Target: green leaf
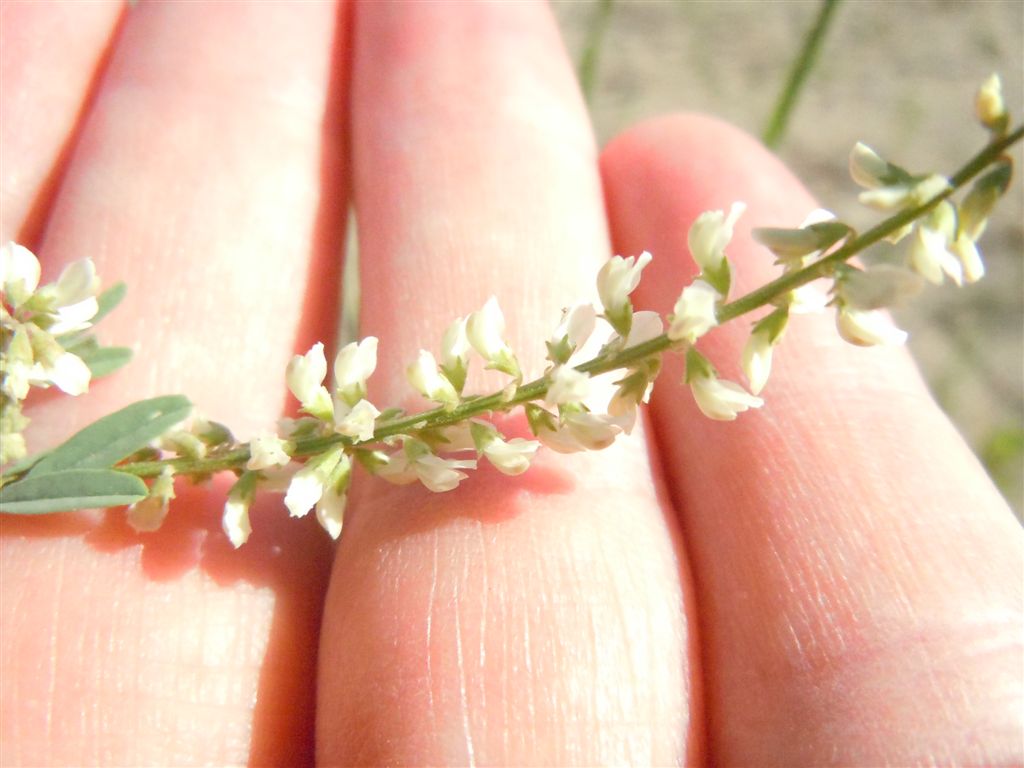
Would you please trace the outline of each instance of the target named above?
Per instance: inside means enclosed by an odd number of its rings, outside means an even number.
[[[61,346],[67,351],[82,357],[91,351],[100,348],[99,343],[95,336],[84,331],[79,331],[70,334],[62,335],[57,338]]]
[[[38,462],[51,453],[52,449],[28,456],[5,466],[2,475],[5,477],[24,473]]]
[[[128,504],[141,500],[148,492],[145,483],[138,477],[117,471],[102,469],[70,469],[31,476],[0,489],[0,512],[16,514],[42,514],[82,509],[103,508]]]
[[[130,348],[122,347],[94,347],[79,355],[89,368],[94,379],[109,375],[129,363],[134,353]]]
[[[98,311],[91,320],[94,325],[101,320],[121,302],[126,294],[127,288],[125,282],[118,282],[105,290],[97,297]]]
[[[142,448],[169,428],[188,417],[192,405],[186,397],[179,395],[158,397],[132,404],[121,410],[100,419],[77,433],[34,466],[29,475],[41,475],[74,468],[83,469],[108,467]]]

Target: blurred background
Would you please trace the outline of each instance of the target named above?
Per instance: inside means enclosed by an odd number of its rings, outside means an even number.
[[[951,173],[985,144],[987,134],[974,120],[973,95],[986,76],[998,71],[1009,111],[1018,124],[1024,111],[1024,7],[1022,0],[923,0],[902,2],[834,1],[815,60],[775,149],[824,206],[861,229],[879,220],[856,202],[857,189],[846,173],[846,157],[858,139],[909,170]],[[813,28],[824,4],[819,0],[592,0],[567,0],[553,5],[571,54],[579,64],[597,134],[602,144],[633,122],[670,111],[704,111],[726,119],[761,137],[809,29]],[[988,268],[985,280],[966,288],[930,287],[895,315],[898,323],[911,333],[909,345],[937,399],[959,427],[1020,517],[1024,508],[1024,186],[1021,182],[1022,151],[1014,147],[1017,177],[1009,194],[999,206],[980,245]]]

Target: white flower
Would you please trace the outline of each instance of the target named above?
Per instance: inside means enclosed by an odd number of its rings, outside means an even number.
[[[688,244],[691,255],[703,272],[714,273],[722,268],[725,257],[725,249],[733,237],[734,225],[747,207],[743,202],[734,202],[727,216],[724,211],[718,210],[704,212],[694,221],[688,232]]]
[[[458,318],[448,326],[442,337],[441,348],[441,364],[443,372],[458,393],[462,391],[465,381],[469,358],[470,345],[466,333],[466,321],[462,318]]]
[[[998,74],[992,74],[982,85],[976,96],[975,102],[976,116],[982,124],[991,129],[995,129],[1006,116],[1006,111],[1001,89],[1001,82]]]
[[[334,368],[337,395],[351,407],[366,396],[366,382],[376,368],[377,360],[378,338],[370,336],[358,342],[352,342],[341,349],[335,357]]]
[[[837,328],[841,337],[848,342],[860,346],[885,345],[901,345],[906,341],[907,333],[897,328],[890,323],[884,312],[877,310],[860,310],[845,306],[841,306],[836,315]]]
[[[922,225],[916,227],[910,250],[910,260],[913,270],[930,282],[937,285],[942,284],[945,274],[958,286],[962,282],[963,268],[955,255],[948,250],[949,241],[945,232]]]
[[[335,540],[339,538],[342,529],[344,512],[347,504],[347,493],[343,491],[340,492],[329,486],[325,491],[320,499],[316,504],[316,512],[317,520],[327,533]]]
[[[255,436],[250,442],[250,457],[246,464],[246,470],[258,470],[267,469],[274,466],[284,466],[289,463],[291,459],[287,452],[287,443],[276,435],[266,433]]]
[[[348,461],[342,448],[336,448],[308,460],[306,464],[294,474],[288,487],[284,501],[291,517],[303,517],[319,502],[332,475],[343,460]]]
[[[750,385],[751,394],[758,395],[762,391],[769,377],[772,362],[773,348],[770,338],[770,333],[766,330],[755,330],[750,336],[742,352],[741,365]]]
[[[563,310],[561,318],[548,343],[549,357],[553,362],[562,364],[567,363],[573,354],[582,348],[592,334],[595,328],[597,314],[595,309],[590,303],[584,303]]]
[[[51,383],[67,394],[77,396],[87,392],[91,378],[91,371],[82,359],[72,353],[64,352],[50,363],[33,366],[33,380],[39,384]]]
[[[430,352],[421,349],[415,362],[407,368],[407,377],[413,387],[428,399],[442,404],[449,410],[457,406],[460,401],[460,396],[450,380],[440,373],[436,360]]]
[[[617,435],[624,431],[626,426],[631,426],[635,415],[635,408],[634,413],[617,416],[604,415],[587,412],[572,411],[562,415],[562,423],[554,430],[542,425],[536,434],[541,443],[557,452],[570,453],[586,450],[600,450],[607,447],[613,443]]]
[[[496,369],[518,378],[521,374],[518,362],[512,350],[504,339],[505,319],[495,296],[491,296],[480,310],[469,315],[466,321],[466,333],[469,343],[488,362],[488,367]]]
[[[662,334],[664,329],[660,315],[656,312],[650,311],[639,311],[634,313],[629,333],[625,341],[625,347],[632,347],[653,339]]]
[[[175,498],[173,482],[173,472],[170,467],[164,467],[161,473],[154,481],[147,497],[129,506],[126,515],[126,520],[130,527],[137,532],[153,532],[160,528],[167,514],[170,500]]]
[[[658,374],[661,364],[660,359],[656,358],[629,370],[626,375],[617,382],[617,389],[608,403],[607,410],[609,416],[614,417],[627,434],[631,433],[637,416],[637,409],[640,404],[649,402],[654,384],[654,379]]]
[[[963,269],[963,279],[968,283],[974,283],[985,275],[985,267],[975,241],[962,233],[950,246],[953,253],[958,257]]]
[[[416,459],[413,465],[414,470],[425,487],[434,492],[444,492],[454,489],[467,475],[457,469],[476,469],[476,460],[462,460],[444,459],[432,454],[427,454]]]
[[[333,408],[330,395],[323,385],[327,372],[327,365],[323,343],[318,342],[304,355],[295,355],[287,366],[286,381],[289,389],[300,403],[305,411],[325,420],[330,418]]]
[[[516,438],[506,441],[494,426],[486,422],[473,420],[469,422],[469,429],[473,443],[480,455],[485,456],[492,465],[504,474],[512,476],[525,472],[529,467],[530,461],[540,446],[539,442]]]
[[[468,363],[470,346],[466,331],[466,319],[458,318],[448,326],[442,337],[441,348],[441,363],[447,367],[454,367],[460,364],[464,366]]]
[[[858,185],[868,189],[873,189],[884,185],[884,181],[891,173],[889,164],[863,142],[857,142],[851,151],[849,158],[849,171],[852,178]]]
[[[829,303],[829,296],[815,285],[805,284],[791,291],[789,309],[793,314],[816,314],[822,312]]]
[[[705,281],[698,279],[683,290],[674,307],[673,313],[669,319],[668,338],[674,341],[686,340],[691,343],[717,325],[716,305],[720,297],[718,291]]]
[[[529,467],[531,460],[540,446],[540,441],[529,441],[522,438],[513,438],[508,441],[498,439],[491,442],[484,450],[484,455],[493,466],[505,475],[513,476],[525,472]]]
[[[645,250],[637,257],[627,257],[613,256],[602,266],[597,278],[597,287],[600,299],[605,312],[605,317],[620,334],[625,334],[628,330],[628,324],[631,318],[632,306],[628,297],[636,288],[640,280],[642,271],[652,260],[651,254]]]
[[[590,376],[566,365],[559,365],[550,373],[551,383],[545,396],[545,402],[551,405],[579,404],[590,394]]]
[[[38,259],[29,249],[9,240],[0,249],[0,286],[7,302],[14,307],[18,307],[34,293],[40,279],[41,269]]]
[[[224,508],[222,519],[222,528],[236,550],[245,543],[251,534],[251,525],[249,517],[249,507],[252,499],[248,496],[238,497],[229,496]]]
[[[951,187],[949,180],[938,174],[933,174],[923,179],[912,183],[903,183],[890,185],[867,190],[859,194],[858,200],[863,204],[884,212],[892,211],[924,204]]]
[[[40,329],[34,324],[28,323],[21,326],[26,331],[31,349],[33,362],[27,373],[29,382],[37,386],[47,387],[53,384],[66,393],[75,396],[85,393],[88,389],[91,377],[91,371],[82,359],[76,355],[68,352],[47,332]]]
[[[734,420],[738,413],[763,405],[763,400],[749,393],[736,383],[711,376],[699,376],[690,380],[689,384],[696,403],[705,416],[717,420]]]
[[[335,408],[334,431],[360,442],[368,441],[373,438],[376,418],[380,415],[380,411],[368,400],[362,399],[350,408],[342,401],[338,401]]]
[[[426,445],[417,441],[407,440],[402,450],[388,457],[388,463],[379,469],[377,474],[387,481],[398,484],[405,484],[418,480],[431,491],[442,492],[454,489],[467,475],[458,469],[476,469],[476,460],[460,460],[444,459],[431,453]]]
[[[95,296],[99,288],[99,281],[93,262],[89,259],[82,259],[66,266],[55,284],[43,288],[41,293],[50,300],[55,322],[47,329],[55,336],[84,329],[91,325],[90,321],[98,311],[98,303]]]

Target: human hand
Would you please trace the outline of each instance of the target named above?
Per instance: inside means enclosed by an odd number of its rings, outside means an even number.
[[[764,409],[730,424],[710,423],[697,413],[669,356],[645,426],[606,452],[565,457],[545,453],[517,480],[480,473],[448,495],[362,482],[336,553],[311,520],[288,521],[276,499],[253,511],[253,538],[235,553],[219,533],[219,489],[183,492],[160,533],[136,536],[114,514],[3,521],[2,763],[299,765],[311,761],[314,723],[321,764],[559,764],[715,762],[725,764],[1019,762],[1021,531],[958,437],[930,400],[904,352],[850,349],[820,317],[795,320],[778,358]],[[405,395],[403,365],[451,321],[498,293],[523,362],[536,358],[560,307],[580,298],[608,253],[654,252],[637,303],[666,311],[690,275],[684,233],[697,213],[742,199],[751,204],[731,249],[742,290],[764,280],[771,263],[745,236],[751,225],[798,223],[814,203],[777,162],[738,132],[704,118],[682,117],[644,124],[614,141],[598,164],[586,117],[550,17],[535,5],[361,4],[352,21],[329,5],[142,4],[129,14],[52,202],[40,203],[39,183],[4,192],[5,236],[46,223],[41,250],[48,272],[88,254],[103,276],[128,282],[129,298],[100,331],[113,344],[146,339],[133,366],[80,401],[44,401],[32,412],[37,442],[53,441],[129,400],[172,391],[188,392],[205,412],[244,433],[269,425],[286,399],[283,370],[290,355],[332,335],[347,189],[359,203],[364,333],[380,336],[382,357],[371,398],[387,404]],[[61,93],[83,60],[95,61],[116,12],[69,5],[78,34],[70,40],[44,32],[57,16],[24,4],[4,7],[5,35],[47,46],[40,65],[5,39],[4,78],[37,78],[27,98],[49,96],[47,110],[4,121],[5,161],[44,169],[66,133],[46,147],[57,99],[72,116],[82,92]],[[743,332],[726,326],[701,343],[723,368],[738,358]]]

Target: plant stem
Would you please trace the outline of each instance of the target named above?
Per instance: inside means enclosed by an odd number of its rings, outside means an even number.
[[[862,234],[853,238],[834,252],[810,265],[782,276],[719,308],[717,314],[719,325],[772,303],[791,290],[829,274],[835,267],[923,215],[979,174],[1002,155],[1007,148],[1024,138],[1024,125],[989,144],[950,178],[951,187],[918,207],[899,212]],[[450,411],[441,407],[384,421],[378,425],[371,440],[359,443],[337,434],[296,439],[290,455],[297,458],[315,455],[332,446],[343,443],[356,447],[369,447],[392,437],[423,429],[449,426],[477,416],[509,410],[518,405],[542,398],[546,393],[550,382],[546,376],[518,386],[509,398],[503,391],[468,398]],[[249,446],[241,445],[201,459],[184,458],[132,463],[116,467],[120,471],[143,477],[157,476],[168,464],[178,474],[201,474],[241,468],[250,457]],[[624,349],[605,352],[575,368],[589,375],[597,375],[628,367],[679,344],[663,335]]]
[[[596,73],[599,56],[614,4],[614,0],[600,0],[592,12],[578,69],[580,88],[586,102],[591,101],[596,80]]]
[[[797,98],[809,73],[813,67],[825,33],[839,0],[823,0],[815,22],[806,35],[799,56],[795,61],[763,133],[763,140],[766,146],[773,149],[777,147],[780,142]]]

